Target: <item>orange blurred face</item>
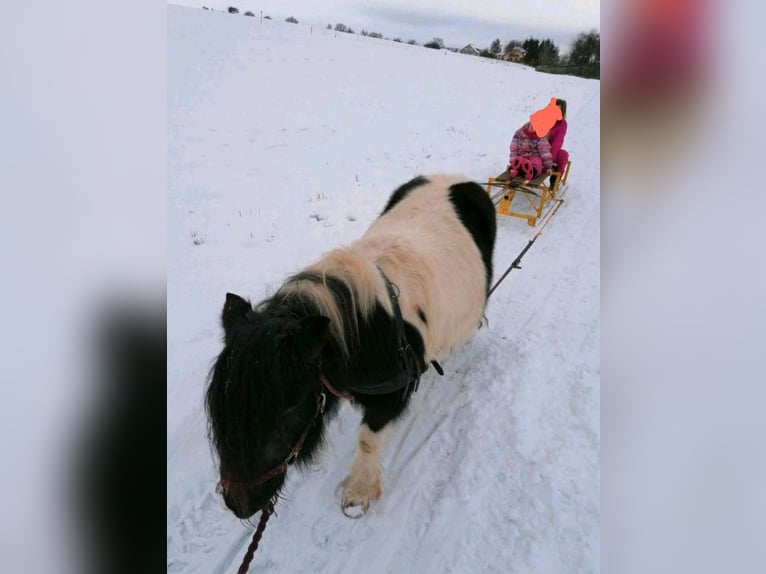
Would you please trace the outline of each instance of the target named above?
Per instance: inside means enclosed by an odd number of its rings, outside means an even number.
[[[556,104],[556,99],[551,97],[549,104],[544,108],[534,113],[530,118],[530,123],[536,134],[540,137],[544,137],[550,130],[556,122],[562,118],[562,114],[560,109]]]

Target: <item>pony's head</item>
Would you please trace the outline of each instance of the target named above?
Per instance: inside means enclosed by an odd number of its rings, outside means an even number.
[[[329,318],[319,316],[299,317],[283,306],[265,304],[254,311],[249,302],[236,295],[228,294],[222,312],[224,347],[212,368],[206,395],[210,437],[220,462],[221,489],[226,505],[238,518],[249,518],[277,496],[284,483],[286,466],[296,460],[295,449],[299,443],[302,448],[298,461],[307,461],[321,437],[322,425],[317,406],[321,388],[319,380],[319,355],[328,335]]]

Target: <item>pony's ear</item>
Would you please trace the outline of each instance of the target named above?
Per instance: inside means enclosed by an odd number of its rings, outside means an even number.
[[[251,306],[250,303],[241,297],[235,294],[227,293],[222,313],[222,322],[224,331],[227,335],[236,322],[244,318],[247,312],[251,310]]]
[[[307,362],[312,362],[317,359],[321,351],[329,336],[329,331],[330,319],[323,316],[312,316],[301,319],[296,335],[295,342],[298,350]]]

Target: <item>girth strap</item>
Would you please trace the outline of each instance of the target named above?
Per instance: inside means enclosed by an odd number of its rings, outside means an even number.
[[[416,352],[408,342],[406,336],[401,310],[398,302],[399,294],[398,286],[391,282],[383,271],[378,267],[380,273],[384,280],[392,306],[394,320],[397,333],[398,346],[397,353],[401,362],[403,371],[406,373],[405,382],[403,389],[402,400],[405,401],[409,394],[418,390],[420,377],[421,373],[426,369],[421,369],[419,359]]]

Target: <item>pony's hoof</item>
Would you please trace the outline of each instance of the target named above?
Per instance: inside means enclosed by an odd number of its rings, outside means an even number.
[[[365,514],[369,508],[370,504],[381,496],[382,491],[380,478],[378,472],[355,480],[350,477],[344,487],[341,499],[341,509],[344,515],[350,518],[359,518]]]
[[[364,502],[360,504],[344,499],[341,505],[341,509],[344,515],[349,518],[356,519],[360,518],[365,515],[369,507],[369,501]]]

